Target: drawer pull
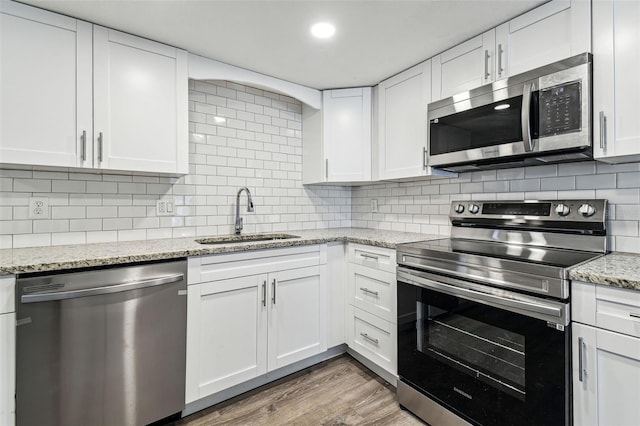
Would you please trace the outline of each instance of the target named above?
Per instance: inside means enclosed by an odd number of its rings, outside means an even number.
[[[639,318],[640,320],[640,313],[636,313],[632,312],[628,314],[630,315],[629,316],[633,317],[634,318]]]
[[[368,288],[360,288],[360,290],[364,292],[375,296],[378,297],[379,293],[376,291],[369,290]]]
[[[375,339],[369,336],[365,333],[362,333],[361,331],[360,335],[367,340],[377,345],[379,344],[379,340],[377,339]]]
[[[379,260],[379,257],[375,255],[365,254],[367,253],[361,253],[361,257],[368,258],[366,259],[371,259],[377,261]]]

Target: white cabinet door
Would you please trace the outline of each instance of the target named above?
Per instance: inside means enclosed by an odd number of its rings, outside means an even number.
[[[1,1],[0,6],[0,163],[71,167],[84,166],[82,134],[86,134],[90,140],[92,130],[91,101],[91,54],[91,25],[71,18],[9,1]]]
[[[15,425],[15,323],[15,313],[0,314],[0,425]]]
[[[267,274],[262,274],[193,285],[188,287],[187,360],[186,403],[192,402],[263,374],[267,372],[267,312],[268,306],[266,298]]]
[[[590,2],[583,0],[553,0],[496,28],[497,70],[499,74],[497,79],[518,74],[581,53],[591,51],[591,16]]]
[[[164,45],[94,25],[94,137],[96,149],[94,156],[94,166],[104,169],[131,170],[146,172],[188,173],[188,120],[187,89],[188,81],[186,52]]]
[[[594,157],[600,160],[615,163],[619,162],[640,161],[640,79],[640,1],[630,1],[598,0],[593,2],[593,46],[594,60],[593,64],[594,86]]]
[[[378,91],[378,139],[379,179],[391,179],[420,176],[425,174],[425,162],[427,105],[431,100],[431,60],[424,62],[380,83]]]
[[[573,323],[573,374],[574,424],[587,426],[592,425],[603,425],[630,426],[640,424],[640,406],[637,399],[640,394],[640,338],[633,337],[580,324]],[[580,375],[580,366],[582,366],[582,375]]]
[[[371,87],[350,89],[328,90],[323,92],[323,129],[322,133],[325,158],[325,178],[327,182],[340,182],[363,181],[371,180]]]
[[[492,29],[467,41],[432,58],[432,97],[434,101],[490,83],[495,80],[494,70],[495,56],[495,30]]]
[[[273,370],[320,353],[326,350],[326,328],[327,324],[326,299],[326,265],[282,271],[269,274],[270,308],[269,316],[268,347],[268,367],[269,371]]]

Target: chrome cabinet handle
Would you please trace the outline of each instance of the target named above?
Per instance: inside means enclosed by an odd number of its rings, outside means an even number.
[[[83,130],[81,137],[81,157],[82,161],[86,161],[86,134],[87,134],[86,130]]]
[[[266,288],[267,282],[268,281],[264,280],[262,286],[262,303],[263,307],[266,307]]]
[[[274,306],[276,303],[276,279],[274,278],[272,282],[272,291],[273,289],[272,302]]]
[[[361,332],[360,335],[364,338],[373,343],[376,345],[380,344],[379,343],[379,340],[371,337],[366,334]]]
[[[121,292],[172,283],[184,280],[184,274],[176,274],[172,275],[144,280],[143,280],[91,288],[66,291],[21,295],[21,303],[48,302],[46,301],[64,300],[82,297],[94,296]]]
[[[521,114],[521,123],[522,135],[525,152],[531,152],[533,149],[533,141],[531,137],[530,120],[530,114],[532,93],[534,89],[534,83],[525,83],[523,89],[523,96]]]
[[[586,363],[584,358],[586,351],[586,346],[582,337],[578,338],[578,348],[579,352],[578,355],[579,381],[583,382],[584,378],[586,375]]]
[[[602,150],[606,150],[606,117],[604,111],[600,111],[599,114],[600,136],[600,141],[599,145]]]
[[[377,297],[378,297],[379,293],[375,291],[370,290],[366,288],[362,288],[361,286],[360,290],[366,293],[371,294]]]
[[[98,141],[98,161],[101,162],[103,161],[103,133],[101,132],[99,132]]]
[[[427,156],[427,148],[425,147],[423,147],[423,168],[426,169],[427,169],[427,161],[428,163]]]
[[[379,258],[378,256],[364,253],[361,253],[361,257],[362,257],[374,260],[379,260]]]
[[[630,315],[629,316],[633,317],[634,318],[639,318],[640,320],[640,313],[636,313],[632,312],[628,314]]]
[[[327,157],[325,160],[325,178],[328,180],[329,161]]]
[[[485,62],[484,67],[485,65],[484,72],[484,77],[486,81],[488,79],[490,75],[489,70],[489,57],[490,59],[489,51],[487,50],[485,50]]]
[[[502,48],[502,44],[498,44],[498,66],[497,64],[498,72],[498,76],[502,77],[502,73],[504,70],[502,66],[502,55],[504,52]]]

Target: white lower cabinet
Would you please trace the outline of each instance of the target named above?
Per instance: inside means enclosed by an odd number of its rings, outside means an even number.
[[[347,297],[346,330],[347,344],[352,350],[395,376],[397,372],[397,330],[396,297],[395,250],[349,243],[347,251]]]
[[[584,283],[574,282],[572,286],[573,307],[572,352],[573,404],[574,424],[584,426],[600,425],[633,426],[640,424],[640,405],[637,400],[640,393],[640,292],[636,291]]]
[[[327,348],[327,311],[326,252],[323,246],[311,246],[195,258],[189,259],[186,402],[190,403],[279,368],[324,352]]]
[[[266,347],[267,339],[267,308],[261,304],[263,288],[268,277],[264,274],[204,283],[188,287],[188,333],[190,337],[188,354],[187,381],[187,402],[191,402],[203,396],[212,394],[265,373],[267,369]]]
[[[15,333],[16,321],[14,305],[14,296],[15,278],[10,275],[0,276],[0,425],[15,425]]]
[[[634,426],[640,424],[640,406],[637,399],[640,394],[640,338],[617,333],[586,325],[573,323],[573,384],[574,424],[583,426],[598,425]],[[582,366],[582,374],[579,373]]]

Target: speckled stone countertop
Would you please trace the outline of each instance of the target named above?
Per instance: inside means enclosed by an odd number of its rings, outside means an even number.
[[[95,244],[9,249],[0,250],[0,274],[15,274],[63,270],[177,258],[192,256],[315,244],[337,241],[351,242],[394,249],[398,243],[436,239],[444,237],[429,234],[409,233],[359,228],[334,228],[321,230],[287,231],[287,234],[292,234],[299,237],[291,239],[203,245],[194,241],[203,237],[153,240]]]
[[[592,283],[636,290],[640,291],[640,254],[615,252],[602,257],[574,268],[569,271],[570,278],[576,280]]]

